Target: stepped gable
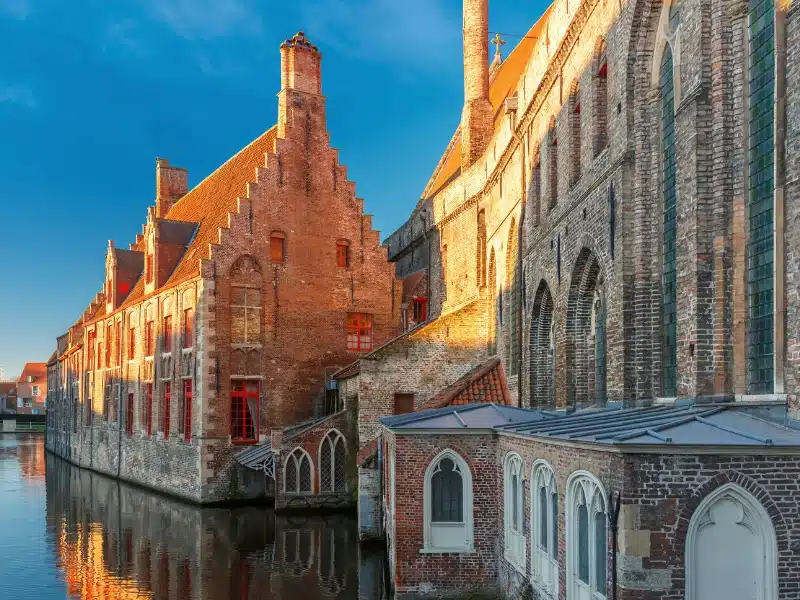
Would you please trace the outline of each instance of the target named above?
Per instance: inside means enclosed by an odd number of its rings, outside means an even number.
[[[551,8],[549,6],[540,19],[536,22],[503,62],[497,67],[493,68],[493,76],[490,82],[489,93],[489,98],[494,114],[494,129],[496,133],[502,122],[504,101],[517,87],[530,57],[533,51],[538,38],[546,26]],[[453,179],[460,174],[461,162],[461,135],[459,127],[455,133],[431,178],[423,194],[423,198],[430,198],[434,196]]]
[[[196,232],[183,256],[165,284],[157,292],[170,288],[199,275],[199,259],[208,258],[210,245],[217,242],[220,229],[227,227],[229,213],[237,213],[238,198],[246,196],[248,184],[256,182],[256,169],[265,167],[267,153],[274,151],[277,127],[273,126],[246,146],[207,177],[173,205],[164,219],[168,221],[198,224]],[[140,276],[125,300],[117,310],[133,305],[144,298],[144,277]],[[142,236],[137,236],[137,241],[130,249],[137,252],[145,252],[145,243]],[[104,312],[94,316],[91,320],[104,316]],[[179,237],[185,237],[184,230]]]

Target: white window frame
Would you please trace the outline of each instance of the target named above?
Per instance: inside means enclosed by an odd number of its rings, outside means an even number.
[[[526,544],[524,528],[524,462],[520,455],[515,452],[509,452],[504,459],[503,479],[504,483],[504,558],[525,575],[526,567]],[[513,522],[513,510],[514,502],[517,503],[516,523]],[[512,482],[516,475],[516,490]]]
[[[313,460],[306,450],[299,446],[294,448],[287,456],[284,462],[284,477],[283,475],[284,493],[287,495],[314,495],[314,490],[315,472]],[[300,465],[303,459],[294,457],[298,453],[308,459],[310,466],[310,490],[306,491],[300,491]],[[296,469],[296,486],[295,490],[288,490],[286,482],[287,480],[287,471],[289,467],[290,461],[292,461],[291,467]]]
[[[743,523],[755,533],[760,534],[763,543],[762,584],[759,597],[762,600],[774,600],[778,598],[777,550],[776,534],[772,520],[763,505],[745,489],[734,483],[727,483],[707,495],[695,510],[690,521],[686,538],[685,554],[686,600],[702,600],[696,593],[697,578],[696,555],[696,539],[698,531],[711,521],[709,511],[719,501],[727,498],[739,505],[742,510]]]
[[[38,385],[32,385],[31,388],[32,392],[31,390],[32,397],[38,397],[41,395],[40,386]]]
[[[473,495],[471,470],[465,460],[456,452],[446,448],[436,456],[429,464],[425,472],[423,498],[424,535],[423,546],[419,553],[470,553],[474,551]],[[440,462],[446,458],[452,460],[460,472],[462,483],[462,513],[463,521],[459,523],[432,523],[432,492],[431,481]],[[458,528],[462,529],[464,544],[449,546],[440,546],[435,544],[436,533],[441,533],[445,530],[453,531]],[[394,484],[392,484],[392,494],[394,503]]]
[[[557,483],[553,468],[547,461],[540,459],[534,462],[531,472],[531,523],[530,527],[531,535],[531,579],[534,586],[540,591],[552,598],[558,598],[559,586],[558,539],[553,540],[554,534],[558,532],[558,520],[559,497]],[[539,541],[541,537],[541,513],[543,509],[547,517],[547,541],[551,544],[555,541],[556,546],[548,551],[540,546]],[[540,490],[543,486],[546,490],[546,506],[541,507]],[[556,498],[557,508],[555,518],[552,509],[552,499],[553,493]]]
[[[337,429],[333,428],[327,432],[321,441],[318,450],[320,475],[319,482],[319,489],[320,493],[346,493],[347,489],[346,478],[345,481],[345,489],[337,492],[335,488],[335,475],[336,469],[335,454],[336,446],[340,443],[343,445],[345,453],[345,464],[343,468],[346,472],[347,452],[347,447],[345,438]],[[322,451],[325,444],[330,444],[331,454],[330,473],[331,489],[322,489],[322,470],[325,466],[322,461]]]
[[[602,484],[594,475],[587,471],[580,470],[572,473],[567,482],[566,530],[567,578],[567,600],[607,600],[607,590],[596,590],[596,572],[595,515],[600,512],[607,516],[606,493]],[[579,506],[578,497],[579,491],[583,491],[588,513],[588,542],[589,586],[579,580],[578,573],[579,548],[577,511]],[[606,544],[608,548],[610,529],[606,520]],[[608,550],[606,560],[606,585],[608,585]]]

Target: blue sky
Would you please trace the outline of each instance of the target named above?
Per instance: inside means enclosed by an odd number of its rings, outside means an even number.
[[[301,29],[323,53],[323,82],[331,139],[383,237],[400,225],[415,204],[459,120],[463,95],[461,56],[461,2],[457,0],[137,0],[0,0],[0,211],[4,231],[0,238],[0,364],[7,376],[19,374],[25,361],[48,360],[58,334],[63,333],[102,285],[106,244],[110,238],[124,248],[141,228],[147,207],[154,201],[156,156],[188,169],[191,187],[276,121],[280,42]],[[490,30],[523,35],[547,6],[543,0],[493,0],[490,9]],[[507,36],[506,54],[518,40]]]

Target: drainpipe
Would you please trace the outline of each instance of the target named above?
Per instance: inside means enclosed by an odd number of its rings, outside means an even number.
[[[616,502],[613,501],[613,493],[609,491],[608,505],[611,510],[609,513],[609,519],[612,536],[612,567],[611,571],[612,579],[612,600],[617,600],[617,544],[618,522],[619,514],[621,506],[621,494],[619,491],[616,496]]]

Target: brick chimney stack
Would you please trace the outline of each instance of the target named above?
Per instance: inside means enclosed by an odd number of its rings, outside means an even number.
[[[281,59],[281,90],[279,94],[278,134],[280,138],[285,138],[287,129],[296,119],[303,119],[303,129],[307,126],[304,120],[311,119],[312,126],[321,125],[324,130],[324,99],[321,94],[321,54],[317,48],[309,42],[304,33],[300,31],[280,45]]]
[[[188,171],[184,168],[170,166],[168,159],[157,158],[156,165],[156,213],[158,217],[165,217],[167,213],[173,204],[188,192]]]
[[[468,167],[480,157],[487,147],[493,131],[493,113],[489,97],[488,0],[463,0],[463,30],[465,98],[461,126],[462,154],[462,169]]]

